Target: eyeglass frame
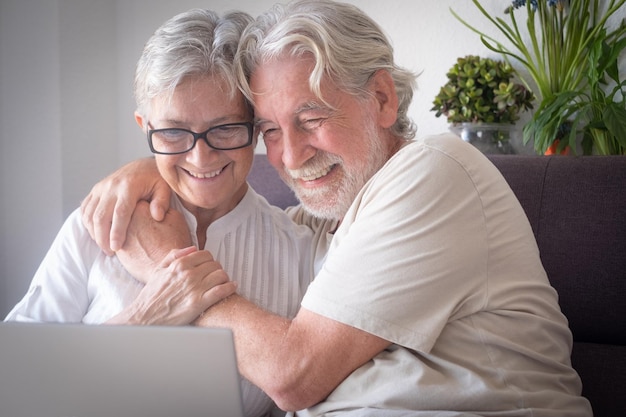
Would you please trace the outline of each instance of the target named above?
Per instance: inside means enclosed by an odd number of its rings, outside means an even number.
[[[206,144],[212,149],[217,150],[234,150],[244,148],[251,145],[253,142],[254,124],[251,122],[239,122],[237,123],[230,123],[218,125],[212,127],[203,132],[199,133],[183,128],[172,128],[150,129],[147,130],[147,136],[149,147],[152,153],[164,155],[176,155],[185,153],[190,151],[195,147],[198,140],[203,139]],[[171,131],[173,130],[189,133],[195,138],[190,148],[184,151],[176,152],[163,152],[155,150],[152,141],[152,134],[156,132]],[[245,126],[248,130],[248,140],[245,145],[229,148],[220,148],[213,145],[208,141],[208,133],[215,129],[222,128],[228,126]],[[147,127],[151,127],[149,122]]]

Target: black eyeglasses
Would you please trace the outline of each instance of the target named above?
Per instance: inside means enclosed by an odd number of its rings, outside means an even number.
[[[232,150],[242,148],[251,145],[253,141],[253,132],[254,128],[252,122],[242,122],[240,123],[232,123],[215,126],[201,133],[197,133],[186,129],[178,128],[152,129],[148,130],[147,135],[150,149],[153,153],[170,155],[184,153],[193,149],[199,139],[203,139],[207,145],[213,149],[220,150]]]

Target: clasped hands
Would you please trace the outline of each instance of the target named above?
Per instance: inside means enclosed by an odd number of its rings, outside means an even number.
[[[162,219],[156,220],[152,216],[150,203],[141,199],[153,197],[145,191],[126,189],[127,198],[122,201],[115,194],[104,190],[119,189],[119,179],[107,178],[96,185],[82,205],[83,221],[90,234],[106,254],[115,254],[130,274],[145,285],[133,303],[107,322],[111,324],[140,324],[181,325],[190,324],[212,305],[235,293],[237,284],[231,281],[221,266],[208,251],[200,250],[193,246],[187,224],[182,213],[172,209],[162,211]],[[108,247],[110,230],[113,223],[118,225],[117,234],[125,233],[123,244],[115,252]],[[169,186],[166,191],[161,189],[161,203],[169,200]],[[149,193],[153,193],[159,184],[155,184]],[[152,178],[163,181],[158,174]],[[120,204],[125,205],[120,211]]]
[[[125,242],[121,249],[116,252],[118,258],[127,270],[138,280],[146,284],[136,299],[117,318],[121,323],[132,324],[184,325],[191,323],[207,309],[235,292],[236,285],[209,252],[192,246],[186,222],[180,212],[173,210],[166,211],[163,221],[158,222],[151,217],[148,203],[140,200],[130,222]]]
[[[236,292],[236,283],[231,281],[218,262],[214,260],[210,252],[191,247],[171,250],[161,263],[150,268],[146,268],[142,278],[149,277],[144,287],[133,302],[109,323],[114,324],[169,325],[185,325],[193,322],[210,307]],[[118,252],[118,257],[122,258],[121,254],[128,254],[127,250],[123,249]]]

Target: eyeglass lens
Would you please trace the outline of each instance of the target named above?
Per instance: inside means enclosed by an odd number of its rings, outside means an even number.
[[[212,148],[217,149],[224,150],[240,148],[251,144],[251,130],[249,124],[226,124],[224,125],[216,126],[203,133],[195,133],[185,129],[172,128],[151,130],[149,133],[152,147],[155,152],[168,154],[173,153],[183,153],[189,151],[194,147],[197,140],[201,139],[205,139]]]

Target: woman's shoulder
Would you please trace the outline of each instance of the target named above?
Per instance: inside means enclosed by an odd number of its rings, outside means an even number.
[[[248,199],[247,203],[257,217],[261,218],[276,231],[277,230],[290,234],[305,235],[312,233],[308,225],[298,223],[288,212],[293,208],[288,208],[287,211],[279,207],[270,204],[265,198],[250,187],[245,199]]]

